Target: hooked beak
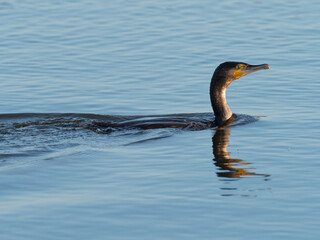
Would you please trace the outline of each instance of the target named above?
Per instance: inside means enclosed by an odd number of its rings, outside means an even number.
[[[246,65],[248,66],[244,69],[242,71],[243,74],[246,75],[250,73],[256,72],[257,71],[270,69],[270,68],[268,64],[262,64],[260,65]]]

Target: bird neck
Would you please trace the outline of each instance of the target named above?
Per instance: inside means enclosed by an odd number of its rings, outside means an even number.
[[[227,86],[221,86],[215,81],[214,80],[214,76],[211,81],[210,92],[211,103],[215,116],[215,123],[219,126],[224,125],[231,117],[232,119],[232,113],[227,103],[226,98],[226,90]]]

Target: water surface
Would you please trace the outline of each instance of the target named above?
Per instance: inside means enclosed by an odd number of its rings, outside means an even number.
[[[236,239],[319,239],[319,173],[320,120],[319,99],[320,92],[319,69],[320,30],[319,15],[320,5],[318,1],[260,1],[242,2],[234,0],[226,1],[163,1],[159,2],[103,1],[0,1],[0,89],[0,204],[1,239]],[[200,131],[168,129],[119,131],[104,134],[76,126],[99,120],[186,113],[191,115],[212,112],[208,95],[211,76],[216,66],[225,61],[241,61],[253,64],[269,63],[271,70],[251,74],[236,81],[229,86],[227,94],[228,102],[233,112],[260,118],[253,122],[220,130],[210,128]]]

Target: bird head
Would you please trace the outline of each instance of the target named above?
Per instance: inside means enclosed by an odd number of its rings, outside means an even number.
[[[233,81],[251,73],[254,72],[267,69],[271,69],[270,68],[268,64],[252,65],[246,63],[240,62],[225,62],[221,64],[220,64],[215,71],[214,75],[215,75],[217,80],[224,81],[224,82],[219,83],[225,86],[226,87]]]

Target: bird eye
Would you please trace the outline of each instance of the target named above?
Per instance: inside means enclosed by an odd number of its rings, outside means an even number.
[[[238,65],[237,64],[236,69],[240,69],[241,67],[242,66]]]

